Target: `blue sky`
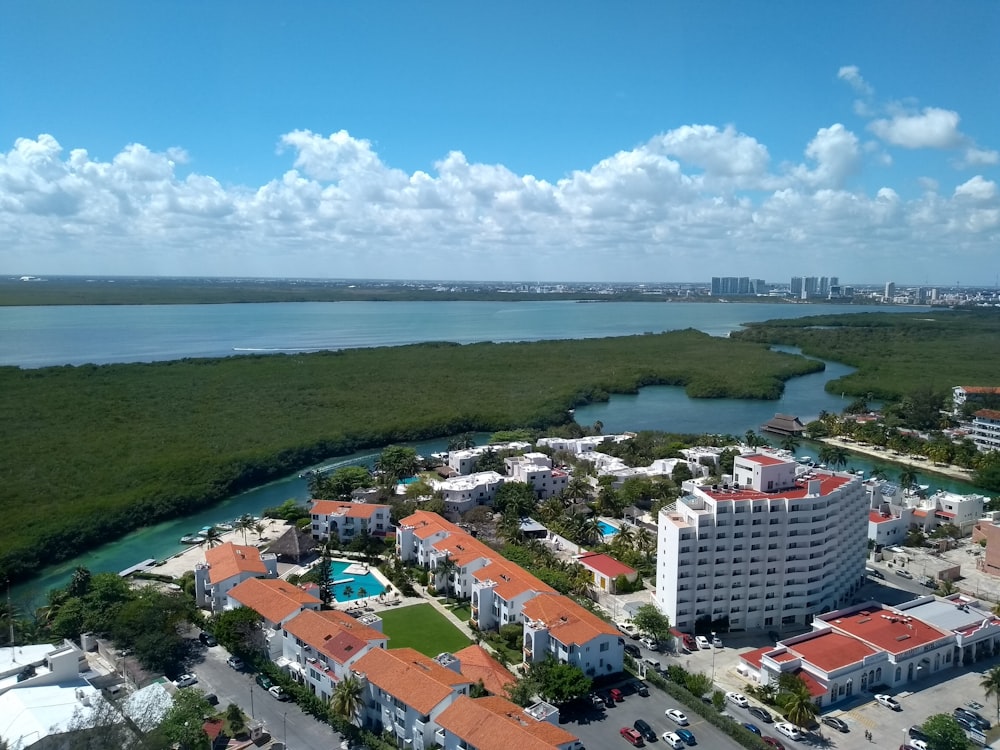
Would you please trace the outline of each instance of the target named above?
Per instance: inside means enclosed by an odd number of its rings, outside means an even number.
[[[1000,272],[1000,154],[1000,3],[772,2],[505,3],[15,2],[6,3],[0,48],[0,274],[150,274],[550,280],[703,280],[715,275],[748,275],[781,282],[792,275],[838,275],[845,282],[978,283]]]

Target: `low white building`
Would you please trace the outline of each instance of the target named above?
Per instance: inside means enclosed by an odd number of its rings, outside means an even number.
[[[547,455],[542,453],[533,452],[517,456],[505,458],[505,465],[509,481],[521,482],[529,485],[534,489],[537,499],[542,500],[561,495],[565,491],[569,477],[568,473],[559,469],[553,469],[551,460]]]
[[[578,667],[588,676],[596,677],[619,673],[623,670],[624,644],[620,630],[567,597],[553,592],[545,592],[534,596],[523,605],[524,629],[523,657],[526,663],[538,662],[550,655],[558,661]]]
[[[622,434],[600,435],[585,436],[578,438],[567,438],[549,437],[541,438],[536,441],[536,447],[546,447],[554,451],[567,452],[579,456],[595,451],[602,444],[608,442],[622,442],[633,438],[635,433],[624,433]]]
[[[224,609],[228,598],[229,591],[237,585],[251,578],[277,578],[277,559],[275,555],[267,553],[263,554],[255,547],[227,542],[205,551],[205,562],[195,565],[195,596],[198,606],[217,611]]]
[[[447,479],[432,481],[432,486],[436,492],[440,492],[449,512],[460,514],[464,513],[480,505],[491,505],[497,490],[504,482],[506,478],[494,471],[487,471],[474,473],[469,475],[452,477]]]
[[[317,611],[321,610],[321,601],[302,589],[283,580],[261,579],[254,578],[243,582],[229,592],[225,609],[232,609],[243,606],[255,610],[263,619],[262,628],[269,657],[273,660],[281,656],[283,645],[282,626],[305,609]]]
[[[503,452],[522,452],[531,448],[531,444],[523,441],[514,441],[505,443],[489,444],[456,451],[449,451],[447,465],[460,475],[468,475],[475,472],[478,460],[485,454]]]
[[[945,525],[953,525],[965,536],[971,535],[976,522],[982,518],[988,498],[978,494],[963,495],[943,490],[926,497],[904,491],[894,484],[883,482],[868,482],[870,512],[868,536],[878,544],[897,544],[902,542],[911,528],[928,534]]]
[[[364,684],[362,723],[377,733],[387,731],[395,735],[397,742],[416,750],[428,750],[435,745],[435,735],[439,728],[436,722],[438,716],[462,695],[468,697],[472,683],[468,678],[409,648],[383,650],[377,649],[370,650],[355,664],[354,671]]]

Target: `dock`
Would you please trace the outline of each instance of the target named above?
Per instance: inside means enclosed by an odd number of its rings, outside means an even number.
[[[153,558],[150,558],[131,566],[119,572],[118,575],[123,578],[130,576],[134,573],[147,571],[154,567],[157,561]]]

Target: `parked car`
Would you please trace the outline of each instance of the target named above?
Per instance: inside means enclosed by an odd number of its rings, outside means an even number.
[[[179,676],[175,682],[176,687],[181,688],[192,686],[198,682],[198,678],[194,674],[186,673]]]
[[[908,734],[909,738],[914,739],[919,739],[925,741],[927,740],[927,735],[923,732],[921,728],[917,726],[911,726],[908,730]]]
[[[601,696],[604,703],[605,707],[612,708],[616,706],[615,699],[609,693],[605,693]]]
[[[636,747],[643,747],[645,743],[641,734],[633,728],[629,727],[622,727],[620,730],[620,734],[627,742]]]
[[[634,729],[640,733],[646,741],[655,742],[657,738],[656,733],[648,723],[642,719],[637,719],[633,725]]]
[[[659,672],[661,669],[661,665],[659,661],[650,657],[646,657],[641,660],[645,663],[647,668]]]
[[[644,636],[639,639],[640,644],[644,647],[650,650],[654,651],[658,651],[658,644],[656,640],[648,636]]]
[[[762,739],[763,742],[768,745],[775,750],[785,750],[783,744],[775,738],[767,736],[763,736]]]
[[[898,568],[894,571],[896,575],[907,579],[913,579],[913,575],[907,570],[903,568]]]
[[[674,750],[682,750],[685,748],[685,744],[681,737],[675,732],[667,731],[663,733],[662,738],[665,744]]]
[[[886,694],[877,694],[873,697],[879,704],[894,711],[901,711],[901,706],[896,699]]]
[[[953,715],[953,719],[966,731],[981,731],[976,724],[975,724],[967,717],[963,715]]]
[[[267,675],[263,674],[257,674],[255,678],[255,682],[263,689],[268,690],[272,687],[273,683]]]
[[[984,731],[991,728],[991,722],[977,712],[963,707],[956,707],[953,712],[954,717],[963,716],[980,729]]]
[[[917,750],[928,750],[928,745],[926,741],[920,740],[911,739],[909,744]]]
[[[695,736],[690,730],[683,728],[679,728],[674,732],[688,745],[694,745],[698,743]]]
[[[700,635],[695,637],[695,641],[699,649],[710,649],[711,645],[709,641],[705,636]]]
[[[207,693],[204,697],[207,702],[211,705],[214,706],[219,703],[219,699],[215,693]]]
[[[637,659],[641,657],[641,649],[634,644],[630,643],[626,643],[624,646],[625,653],[632,657]]]
[[[621,702],[624,700],[624,696],[621,690],[617,688],[611,688],[609,691],[609,696],[616,702]]]
[[[693,651],[698,649],[697,643],[692,635],[685,633],[681,636],[684,647],[685,646],[689,651]]]
[[[762,736],[762,732],[757,726],[749,722],[745,722],[741,725],[749,731],[759,736]]]
[[[290,700],[290,696],[286,693],[284,691],[281,686],[277,685],[273,685],[268,688],[268,692],[279,701],[286,701]]]
[[[749,708],[749,700],[743,695],[736,692],[727,692],[725,695],[727,701],[741,708]]]
[[[199,641],[208,647],[213,647],[218,645],[216,638],[210,633],[202,631],[199,635]]]
[[[720,637],[716,636],[713,636],[711,643],[713,647],[718,648],[723,648],[723,643]]]
[[[779,722],[775,724],[775,730],[793,740],[800,740],[804,736],[800,729],[790,722]]]
[[[637,694],[642,697],[649,697],[650,693],[647,685],[643,682],[639,681],[639,682],[634,683],[634,687]]]
[[[591,701],[594,706],[599,708],[604,706],[605,702],[603,697],[599,694],[595,693],[591,693],[590,697]]]
[[[236,656],[231,656],[227,658],[227,664],[232,668],[238,670],[242,670],[245,666],[243,661],[240,657]]]
[[[687,716],[681,711],[677,709],[665,709],[665,716],[679,726],[687,726],[689,723]]]
[[[835,729],[840,732],[845,733],[849,732],[849,727],[847,723],[840,718],[829,716],[825,716],[820,719],[822,723]]]
[[[773,722],[773,719],[770,713],[765,709],[755,706],[751,706],[746,710],[753,716],[763,722],[769,724]]]

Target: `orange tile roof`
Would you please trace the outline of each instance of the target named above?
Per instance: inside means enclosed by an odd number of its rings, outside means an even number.
[[[259,550],[252,546],[236,545],[230,541],[205,551],[206,562],[209,567],[209,580],[213,585],[242,573],[248,573],[256,575],[267,575],[267,570],[262,561]]]
[[[318,612],[310,610],[305,610],[286,623],[282,628],[319,652],[326,654],[339,664],[344,664],[370,645],[379,648],[379,643],[388,640],[384,634],[359,622],[345,613],[335,610]]]
[[[961,387],[966,393],[973,394],[1000,394],[1000,387],[963,386],[962,386]]]
[[[458,687],[471,684],[469,678],[448,669],[413,649],[403,648],[390,650],[376,649],[369,652],[353,665],[353,670],[366,676],[369,682],[424,715],[428,714]]]
[[[522,594],[529,591],[542,592],[555,592],[552,588],[518,566],[497,554],[492,563],[474,572],[473,576],[480,582],[491,580],[497,584],[494,590],[497,596],[506,601],[510,601]]]
[[[433,534],[445,531],[454,534],[468,535],[464,530],[435,513],[419,510],[399,522],[399,527],[413,527],[415,536],[421,539],[425,539]]]
[[[549,750],[578,740],[575,736],[565,730],[546,721],[539,721],[526,714],[522,708],[503,698],[487,697],[476,699],[461,696],[437,717],[436,721],[442,728],[479,750]]]
[[[775,650],[775,646],[768,646],[746,652],[740,655],[741,660],[742,660],[760,670],[763,655],[767,653]]]
[[[565,596],[553,593],[543,593],[524,603],[523,612],[525,618],[537,622],[545,623],[550,635],[564,645],[584,645],[600,635],[619,636],[619,631],[612,625]]]
[[[229,592],[230,597],[259,613],[267,622],[278,623],[308,605],[319,605],[320,600],[286,581],[278,579],[261,579],[253,578],[240,583]]]
[[[869,521],[877,524],[882,523],[893,520],[893,517],[890,515],[884,515],[875,510],[869,510]]]
[[[996,410],[986,409],[975,411],[974,416],[980,418],[992,420],[1000,420],[1000,411]]]
[[[826,621],[835,629],[861,640],[875,648],[894,654],[898,654],[939,640],[948,636],[945,632],[933,627],[914,617],[909,617],[894,610],[873,605],[852,615]]]
[[[354,518],[371,518],[380,508],[388,512],[388,506],[384,505],[322,500],[315,500],[311,510],[311,514],[322,515],[344,515]]]
[[[811,696],[814,698],[825,695],[829,691],[828,687],[824,686],[820,681],[803,669],[799,668],[792,673],[796,675],[801,679],[806,686]]]
[[[464,534],[452,534],[433,545],[434,549],[447,553],[451,560],[461,567],[475,560],[484,558],[488,560],[496,559],[499,555],[495,550],[471,536],[472,535]]]
[[[506,685],[513,684],[516,680],[515,676],[479,645],[471,645],[452,654],[460,661],[460,671],[473,682],[482,681],[484,686],[491,694],[501,696],[506,694],[504,689]]]
[[[758,453],[759,454],[753,454],[741,456],[740,458],[763,466],[783,464],[786,463],[792,463],[792,461]]]

